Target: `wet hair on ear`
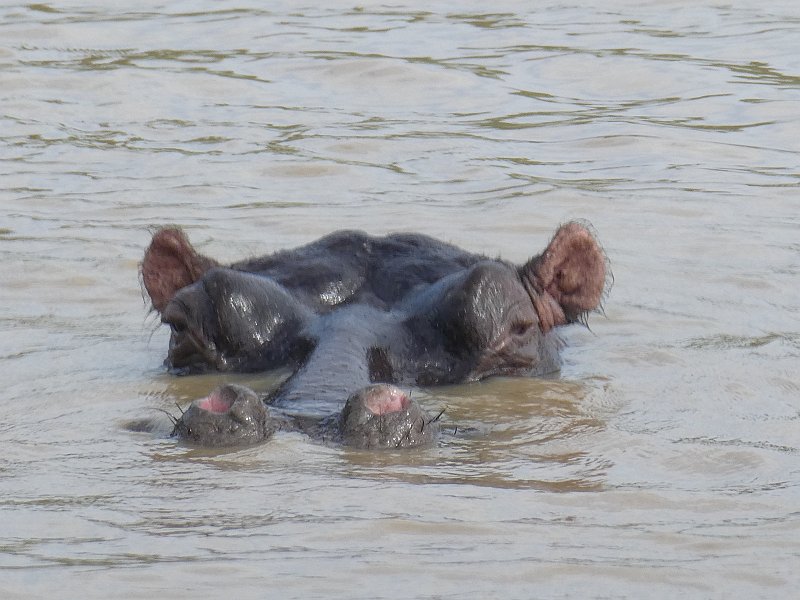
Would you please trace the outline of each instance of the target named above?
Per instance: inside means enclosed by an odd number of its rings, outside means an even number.
[[[531,259],[521,268],[521,275],[539,315],[543,331],[557,325],[581,320],[588,312],[598,309],[612,282],[607,257],[588,224],[574,221],[561,226],[556,232],[543,253]]]
[[[195,250],[182,230],[176,227],[164,227],[154,233],[140,265],[140,271],[142,282],[155,310],[161,313],[178,290],[199,280],[207,270],[219,264],[215,261],[200,254]]]

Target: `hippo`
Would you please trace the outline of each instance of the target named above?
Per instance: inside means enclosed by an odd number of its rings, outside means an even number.
[[[225,265],[196,251],[181,228],[167,227],[155,231],[141,263],[141,280],[154,308],[171,333],[165,365],[175,374],[215,372],[256,372],[282,368],[292,373],[281,385],[262,400],[249,389],[228,383],[191,405],[175,423],[174,434],[190,443],[209,446],[243,445],[264,441],[277,429],[293,429],[358,448],[422,446],[435,443],[438,418],[429,417],[404,389],[477,381],[492,376],[543,376],[560,368],[558,326],[585,322],[589,313],[598,309],[608,288],[609,272],[606,256],[588,225],[572,221],[559,227],[544,250],[521,265],[473,253],[418,233],[396,233],[378,237],[359,231],[337,231],[303,246]]]

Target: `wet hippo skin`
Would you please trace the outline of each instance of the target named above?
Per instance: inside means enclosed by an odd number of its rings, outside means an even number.
[[[552,329],[581,320],[599,306],[609,278],[605,255],[588,226],[573,221],[558,228],[544,251],[520,266],[474,254],[424,235],[402,233],[377,238],[358,231],[338,231],[304,246],[224,266],[198,253],[178,227],[156,230],[141,265],[142,281],[155,309],[172,331],[165,365],[178,374],[214,371],[251,372],[287,367],[294,373],[263,402],[242,386],[224,386],[193,404],[176,423],[175,434],[196,444],[217,446],[253,443],[268,438],[277,427],[291,427],[357,447],[400,447],[433,443],[436,425],[399,387],[428,386],[479,380],[494,375],[541,375],[559,369],[558,340]],[[302,420],[292,417],[292,410],[304,415]]]

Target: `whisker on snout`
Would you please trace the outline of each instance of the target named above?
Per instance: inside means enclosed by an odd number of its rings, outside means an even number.
[[[441,409],[441,410],[437,415],[428,421],[429,424],[432,423],[438,422],[441,418],[447,409],[447,407],[445,407]]]
[[[159,408],[152,408],[152,410],[164,413],[172,421],[173,425],[177,424],[177,423],[179,419],[166,410]]]

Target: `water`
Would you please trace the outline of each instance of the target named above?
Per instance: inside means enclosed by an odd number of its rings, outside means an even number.
[[[800,10],[795,2],[523,2],[323,5],[185,2],[19,4],[5,1],[0,8],[0,425],[0,597],[13,598],[287,597],[292,598],[784,598],[800,584],[800,302],[799,298]],[[203,252],[225,261],[301,244],[339,227],[421,231],[477,251],[521,261],[542,248],[558,222],[584,218],[595,226],[614,267],[615,287],[590,329],[566,329],[563,371],[555,380],[500,379],[420,393],[419,398],[460,430],[432,450],[375,454],[328,447],[288,432],[259,447],[233,452],[195,451],[164,437],[127,431],[125,422],[169,410],[209,391],[222,377],[171,378],[161,367],[168,339],[143,301],[136,268],[153,226],[180,223]],[[268,374],[233,378],[263,390],[277,381]]]

